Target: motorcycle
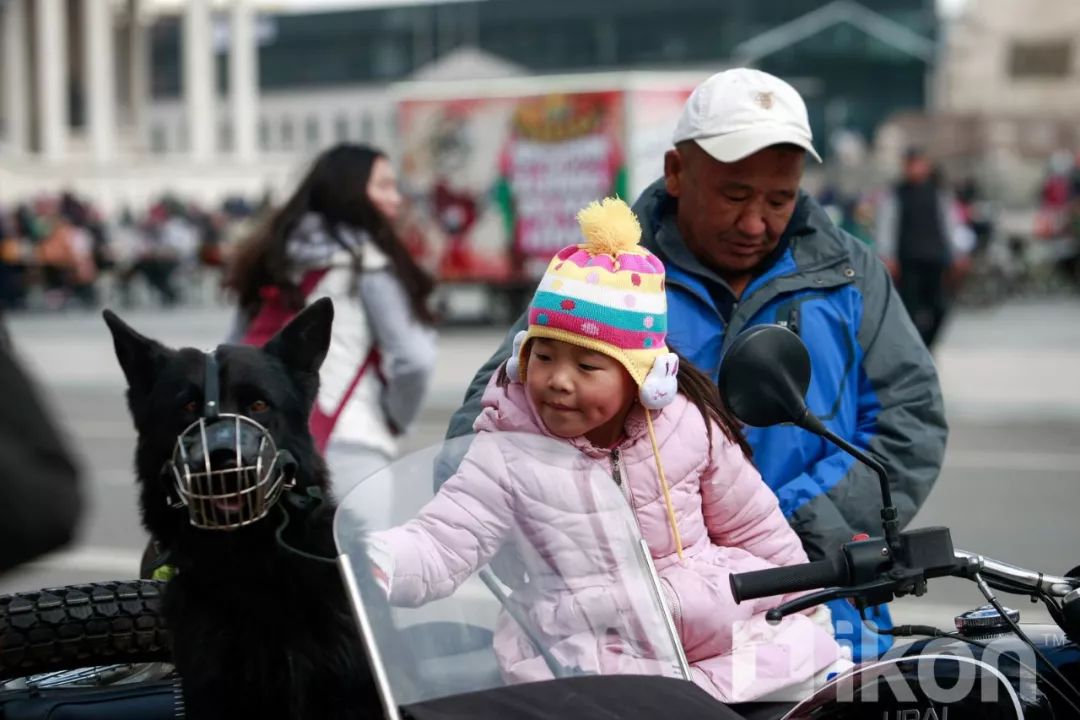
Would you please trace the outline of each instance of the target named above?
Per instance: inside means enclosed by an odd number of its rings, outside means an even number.
[[[805,591],[811,592],[768,611],[768,620],[776,622],[788,614],[844,597],[862,610],[903,596],[923,596],[931,579],[950,576],[974,581],[988,604],[955,617],[955,633],[924,626],[901,626],[890,631],[898,637],[925,636],[931,639],[901,645],[879,661],[862,664],[803,701],[784,718],[789,720],[871,718],[886,720],[964,720],[971,718],[1035,719],[1080,717],[1080,656],[1080,567],[1061,577],[1028,570],[954,548],[948,527],[929,527],[900,532],[886,470],[872,456],[835,435],[808,410],[805,399],[811,375],[809,354],[797,335],[784,327],[768,325],[751,329],[734,341],[721,367],[720,395],[744,424],[760,427],[789,423],[819,435],[874,471],[879,480],[882,499],[882,537],[857,537],[830,556],[816,562],[731,576],[731,589],[737,601]],[[1017,612],[1002,606],[994,590],[1042,600],[1056,625],[1020,627]]]
[[[477,438],[471,435],[408,455],[360,483],[341,503],[334,521],[338,560],[388,720],[460,717],[591,718],[701,717],[800,720],[880,720],[1055,719],[1080,717],[1080,578],[1030,571],[953,548],[948,528],[921,528],[900,533],[885,471],[864,452],[833,436],[805,407],[810,370],[808,354],[795,334],[778,326],[763,326],[742,334],[725,356],[720,390],[732,411],[747,425],[796,424],[829,439],[877,472],[883,494],[882,537],[854,539],[832,556],[816,562],[731,576],[736,600],[808,592],[768,613],[772,621],[838,597],[864,608],[907,595],[922,595],[933,578],[951,576],[974,580],[989,605],[956,618],[956,632],[921,626],[894,628],[894,635],[926,638],[898,645],[885,657],[763,703],[725,706],[694,684],[672,617],[670,604],[626,499],[613,477],[562,443],[527,434],[500,439],[516,453],[549,466],[551,497],[570,496],[588,515],[589,535],[572,538],[592,565],[571,575],[555,563],[525,520],[511,522],[503,549],[446,597],[414,607],[385,607],[386,595],[364,596],[354,578],[369,562],[363,539],[414,517]],[[163,584],[140,581],[72,587],[0,597],[0,720],[182,717],[182,679],[168,666],[167,631],[156,612]],[[543,622],[552,591],[584,592],[591,603],[580,633],[559,633]],[[1049,607],[1056,626],[1024,626],[997,599],[994,590],[1041,599]],[[526,663],[509,666],[499,638],[510,635]],[[615,667],[606,662],[599,648],[614,642],[626,650]]]

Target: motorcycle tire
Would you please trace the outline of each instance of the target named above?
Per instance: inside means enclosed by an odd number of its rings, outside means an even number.
[[[113,581],[71,586],[0,596],[0,680],[90,666],[171,661],[169,633],[161,613],[161,601],[164,583],[150,579],[124,582]]]

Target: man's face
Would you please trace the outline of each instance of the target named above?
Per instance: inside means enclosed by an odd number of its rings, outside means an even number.
[[[682,143],[665,155],[665,176],[667,192],[678,199],[677,223],[686,244],[698,259],[734,285],[745,286],[754,271],[776,247],[793,214],[803,168],[804,150],[782,146],[769,147],[734,163],[722,163],[712,158],[693,141]]]

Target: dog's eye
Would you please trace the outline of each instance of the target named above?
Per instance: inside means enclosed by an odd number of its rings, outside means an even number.
[[[264,412],[269,409],[268,403],[262,400],[257,400],[249,405],[249,411],[255,413]]]
[[[193,413],[197,412],[198,408],[198,403],[195,401],[188,401],[184,406],[184,411],[188,413]]]

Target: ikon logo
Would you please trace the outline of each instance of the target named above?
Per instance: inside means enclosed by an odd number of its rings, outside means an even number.
[[[886,710],[882,715],[882,720],[947,720],[948,716],[948,707],[941,708],[940,712],[932,706],[924,710],[916,709],[897,710],[892,712]]]

